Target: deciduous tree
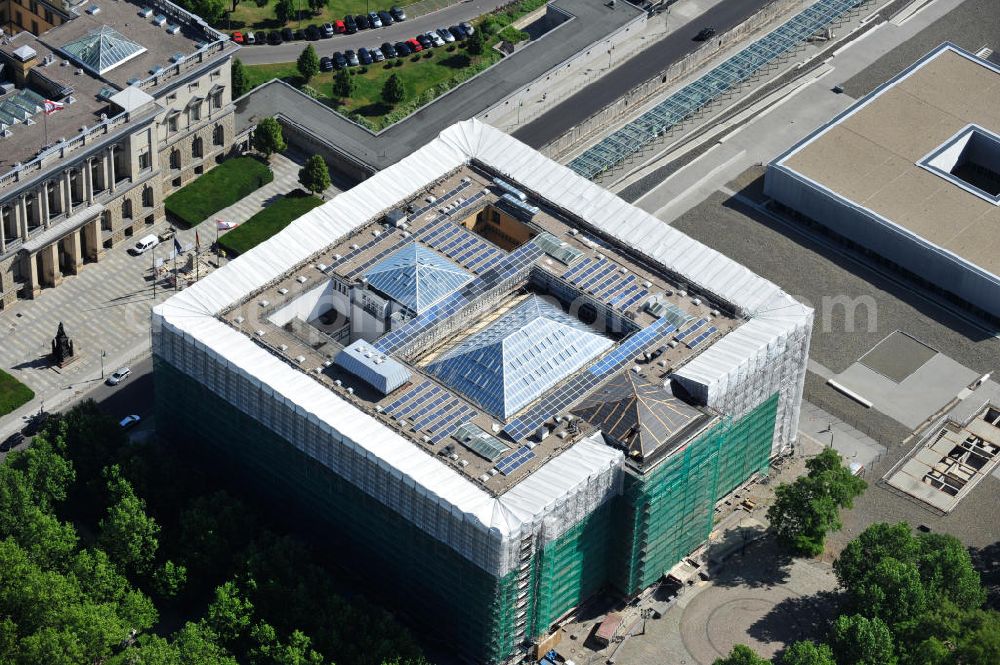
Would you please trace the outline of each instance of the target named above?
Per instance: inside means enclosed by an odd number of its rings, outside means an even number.
[[[300,54],[297,60],[297,69],[306,84],[310,79],[318,73],[319,69],[319,59],[313,46],[311,44],[306,46]]]
[[[837,665],[832,651],[827,644],[818,644],[810,640],[802,640],[794,643],[787,648],[780,660],[780,665]]]
[[[405,90],[401,80],[397,74],[392,74],[384,85],[381,93],[383,100],[389,104],[395,104],[401,102],[405,97]]]
[[[302,186],[309,191],[318,194],[324,191],[330,186],[331,182],[328,168],[323,158],[319,155],[312,155],[299,172],[299,181]]]
[[[337,71],[333,77],[333,95],[338,98],[345,99],[349,98],[353,95],[355,88],[355,82],[353,77],[347,69],[344,68]]]
[[[233,90],[233,98],[238,98],[250,90],[250,85],[244,64],[239,58],[233,58],[231,66],[231,78]]]
[[[293,0],[277,0],[275,7],[275,16],[279,24],[283,25],[289,22],[293,18],[295,11]]]
[[[277,120],[271,116],[260,120],[257,125],[254,131],[254,145],[255,149],[269,159],[272,154],[284,151],[287,147],[283,135],[281,127]]]
[[[897,661],[893,643],[893,637],[887,625],[878,618],[871,619],[856,614],[848,616],[840,616],[834,623],[830,637],[831,646],[839,665],[894,665]]]
[[[715,660],[714,665],[771,665],[771,661],[763,658],[756,654],[752,649],[745,645],[738,644],[734,646],[731,652],[727,657]]]

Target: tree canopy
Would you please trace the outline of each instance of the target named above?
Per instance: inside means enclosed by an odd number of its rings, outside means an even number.
[[[384,101],[390,104],[395,104],[404,100],[405,96],[405,90],[401,78],[396,74],[392,74],[387,80],[382,89],[382,97]]]
[[[338,70],[333,77],[333,85],[332,89],[334,97],[344,99],[349,98],[353,95],[355,88],[355,80],[346,67]]]
[[[315,50],[311,44],[305,47],[298,57],[296,65],[299,73],[306,83],[319,72],[319,59]]]
[[[331,182],[328,168],[323,158],[319,155],[313,155],[299,171],[299,181],[302,186],[313,193],[318,194],[324,191],[330,186]]]
[[[293,0],[277,0],[275,7],[275,16],[279,24],[283,25],[289,22],[293,17],[295,13],[295,6]]]
[[[803,640],[791,644],[782,655],[779,665],[837,665],[831,648],[825,644],[818,644],[810,640]]]
[[[239,58],[233,58],[231,66],[231,78],[233,90],[233,98],[238,98],[247,92],[251,89],[245,66]]]
[[[728,657],[716,659],[713,665],[771,665],[771,661],[761,657],[749,647],[745,645],[739,644],[734,646]]]
[[[253,135],[254,139],[254,148],[268,158],[275,153],[283,152],[287,147],[283,134],[281,126],[275,118],[271,117],[267,117],[259,121]]]
[[[781,484],[775,489],[776,499],[766,515],[779,542],[800,556],[816,556],[823,551],[826,535],[841,528],[839,509],[852,507],[854,498],[860,495],[867,486],[864,480],[853,475],[843,462],[839,454],[831,448],[827,448],[820,454],[807,461],[808,473],[789,484]]]

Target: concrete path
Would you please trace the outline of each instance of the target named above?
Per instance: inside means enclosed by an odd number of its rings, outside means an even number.
[[[246,64],[265,64],[294,62],[307,44],[311,44],[320,56],[328,56],[335,51],[376,47],[387,41],[392,42],[407,40],[418,34],[472,20],[507,4],[507,0],[465,0],[446,8],[387,27],[360,31],[352,35],[336,34],[331,38],[309,41],[300,40],[273,46],[256,45],[243,47],[236,56]]]

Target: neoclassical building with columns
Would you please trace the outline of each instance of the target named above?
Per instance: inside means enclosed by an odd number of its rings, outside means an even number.
[[[140,4],[115,0],[93,0],[70,7],[70,20],[39,35],[24,31],[0,41],[0,310],[58,284],[102,258],[106,249],[138,237],[163,218],[163,198],[217,164],[229,150],[235,133],[229,65],[237,46],[197,17],[164,0]]]

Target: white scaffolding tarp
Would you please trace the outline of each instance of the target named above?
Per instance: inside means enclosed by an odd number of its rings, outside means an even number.
[[[596,438],[580,441],[497,498],[295,368],[289,366],[216,318],[222,310],[245,298],[353,231],[473,159],[631,246],[752,318],[706,350],[681,371],[690,383],[699,385],[710,404],[735,392],[732,384],[747,374],[747,367],[783,365],[754,394],[743,393],[744,402],[763,401],[786,381],[782,398],[796,419],[813,312],[784,294],[778,287],[717,252],[675,230],[492,127],[473,120],[455,124],[412,155],[299,218],[285,230],[153,309],[154,351],[293,443],[477,564],[498,575],[511,570],[515,540],[544,528],[546,540],[558,535],[620,489],[623,455]],[[261,409],[275,410],[276,404],[297,414],[342,443],[344,450],[366,459],[384,477],[396,479],[392,487],[352,476],[337,451],[319,450],[296,438],[298,430],[254,411]],[[217,380],[219,365],[246,378],[255,388],[254,400],[233,393],[230,384]],[[801,339],[793,354],[788,340]],[[421,500],[400,499],[406,491]]]

